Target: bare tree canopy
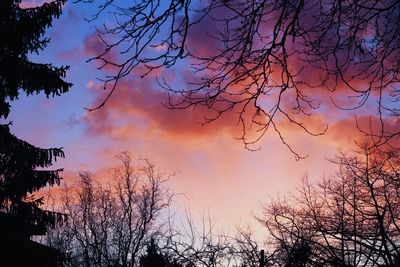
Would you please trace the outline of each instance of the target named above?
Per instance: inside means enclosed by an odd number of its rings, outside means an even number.
[[[358,109],[370,103],[367,112],[378,119],[373,131],[367,133],[384,142],[400,132],[386,125],[392,116],[397,119],[399,112],[397,106],[399,96],[399,52],[400,44],[399,33],[400,3],[394,0],[332,1],[320,0],[305,1],[301,0],[256,0],[250,1],[234,0],[201,1],[181,0],[160,1],[152,0],[126,2],[113,0],[77,0],[97,4],[99,8],[93,19],[98,18],[102,12],[111,12],[115,17],[115,22],[106,24],[97,31],[105,44],[104,52],[93,59],[102,62],[100,69],[112,70],[103,80],[109,93],[99,105],[90,110],[99,108],[107,102],[120,79],[133,73],[142,77],[158,69],[179,68],[181,63],[189,64],[192,69],[192,77],[185,79],[184,83],[168,82],[163,77],[159,77],[159,84],[171,93],[167,106],[173,108],[186,108],[204,105],[214,112],[206,117],[204,123],[212,122],[227,112],[236,112],[239,124],[243,130],[242,140],[246,146],[251,148],[269,130],[276,132],[286,146],[295,153],[284,138],[281,123],[290,123],[312,135],[323,134],[327,128],[311,129],[306,122],[310,115],[317,115],[329,104],[343,110]],[[301,158],[300,154],[295,154],[297,158]]]
[[[341,154],[333,161],[339,166],[339,171],[336,176],[326,179],[317,186],[310,184],[306,178],[298,192],[291,200],[276,201],[266,206],[264,217],[260,220],[266,225],[271,236],[271,245],[277,249],[275,255],[277,261],[281,262],[281,266],[399,266],[400,260],[400,241],[399,178],[399,150],[387,149],[370,149],[365,146],[360,148],[357,154]]]
[[[107,185],[102,185],[93,181],[91,173],[81,173],[79,184],[66,188],[61,201],[60,209],[68,215],[68,219],[63,226],[56,228],[47,235],[47,244],[62,251],[66,256],[65,266],[138,266],[139,259],[151,237],[161,234],[163,224],[159,218],[164,210],[168,208],[171,202],[172,195],[165,186],[169,176],[158,171],[154,165],[148,160],[134,161],[126,151],[117,156],[121,162],[121,166],[113,170],[113,180]]]

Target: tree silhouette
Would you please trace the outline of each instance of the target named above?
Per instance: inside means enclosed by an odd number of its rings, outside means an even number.
[[[332,1],[314,0],[310,1],[298,0],[291,1],[257,0],[247,1],[239,0],[198,2],[189,0],[174,0],[163,2],[150,0],[121,4],[112,0],[77,0],[81,2],[96,2],[100,8],[94,18],[107,9],[117,17],[114,24],[108,22],[98,32],[105,45],[105,50],[94,58],[102,63],[101,68],[112,66],[116,71],[104,78],[105,87],[109,89],[109,95],[95,109],[103,106],[110,97],[120,79],[133,73],[142,77],[155,70],[172,67],[183,60],[190,63],[195,75],[181,87],[173,86],[160,77],[159,84],[172,93],[170,101],[164,104],[173,108],[184,108],[202,105],[212,110],[204,122],[208,123],[220,118],[225,112],[237,112],[239,124],[243,127],[242,142],[251,148],[267,131],[275,131],[285,145],[299,158],[305,156],[295,152],[284,137],[282,124],[289,123],[312,135],[324,134],[326,127],[312,128],[307,122],[309,116],[315,114],[320,106],[334,104],[339,110],[358,109],[368,102],[375,106],[366,110],[378,120],[367,134],[376,137],[378,143],[383,143],[399,134],[399,129],[390,127],[389,117],[399,117],[397,103],[399,99],[399,73],[398,60],[400,53],[398,20],[400,12],[400,2],[395,0]]]
[[[183,266],[179,264],[170,260],[167,255],[163,254],[160,250],[156,244],[154,239],[152,238],[146,249],[146,254],[141,256],[139,262],[140,262],[139,266],[142,267],[156,267],[154,266],[161,267],[181,267]]]
[[[0,48],[1,52],[0,57],[0,119],[4,120],[0,125],[0,224],[1,246],[0,250],[2,261],[7,262],[13,262],[13,266],[53,266],[57,264],[60,255],[54,250],[29,240],[32,235],[44,235],[47,227],[53,225],[58,221],[62,220],[62,214],[47,211],[40,208],[44,198],[38,198],[33,195],[34,192],[48,185],[52,186],[60,181],[60,170],[46,170],[55,160],[65,156],[61,148],[42,149],[19,139],[10,132],[10,122],[6,122],[10,109],[10,101],[16,100],[22,91],[28,95],[43,93],[48,97],[62,94],[68,91],[71,85],[63,80],[68,67],[54,67],[50,64],[34,63],[28,59],[29,53],[37,53],[45,47],[49,40],[43,37],[46,28],[50,27],[53,18],[60,16],[62,6],[66,0],[57,0],[51,3],[46,3],[39,7],[25,9],[20,7],[21,0],[5,0],[0,2]]]
[[[399,172],[400,162],[399,151],[391,148],[370,148],[366,145],[360,147],[356,154],[346,153],[339,154],[333,162],[339,166],[339,171],[335,177],[327,178],[317,186],[313,186],[305,179],[299,191],[291,200],[277,201],[266,206],[264,219],[259,220],[266,225],[271,236],[271,245],[277,248],[276,255],[278,264],[292,266],[398,266],[400,257],[400,215]]]
[[[113,176],[108,184],[101,184],[96,182],[90,173],[81,173],[79,183],[67,188],[62,197],[60,205],[61,212],[68,214],[68,218],[62,226],[50,231],[47,236],[47,244],[62,251],[67,255],[65,266],[139,266],[140,256],[145,253],[147,245],[151,238],[155,238],[163,233],[163,223],[160,217],[165,210],[170,206],[172,195],[165,186],[169,176],[158,171],[154,165],[148,160],[133,161],[129,153],[125,152],[118,155],[122,164],[117,168],[113,169]]]

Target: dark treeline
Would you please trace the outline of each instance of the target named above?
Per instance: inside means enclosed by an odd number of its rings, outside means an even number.
[[[134,161],[129,153],[125,152],[118,155],[122,165],[111,170],[111,177],[100,177],[105,183],[98,183],[92,175],[86,172],[79,175],[79,182],[70,186],[64,187],[63,193],[57,196],[49,195],[51,201],[59,212],[68,214],[68,219],[62,224],[49,231],[46,237],[42,238],[42,242],[62,252],[65,256],[64,266],[163,266],[167,267],[192,266],[258,266],[258,247],[249,230],[241,229],[234,238],[213,232],[212,221],[208,218],[203,218],[201,225],[197,224],[190,214],[186,214],[186,222],[182,225],[176,222],[177,218],[171,214],[171,202],[174,196],[167,187],[168,175],[160,172],[152,163],[144,159]]]
[[[400,262],[400,172],[400,152],[391,148],[370,149],[365,145],[354,152],[340,153],[331,163],[338,166],[338,172],[333,176],[324,178],[319,184],[311,184],[305,176],[297,192],[284,199],[279,199],[265,204],[263,215],[256,218],[265,228],[265,239],[261,246],[250,228],[239,228],[233,237],[215,232],[208,218],[203,218],[202,224],[196,224],[189,213],[186,224],[178,226],[172,217],[166,215],[173,196],[166,187],[167,177],[157,171],[148,160],[134,166],[128,153],[124,153],[119,156],[122,162],[121,168],[114,169],[112,181],[106,185],[96,184],[89,173],[82,173],[80,182],[65,189],[62,195],[61,212],[68,214],[69,218],[65,223],[49,233],[45,240],[47,244],[65,253],[68,266],[231,266],[398,266]],[[261,256],[261,250],[265,250],[265,255]]]

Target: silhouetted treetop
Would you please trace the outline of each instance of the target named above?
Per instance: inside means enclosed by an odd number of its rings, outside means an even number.
[[[27,142],[19,139],[12,134],[6,134],[10,132],[8,125],[0,125],[0,132],[4,138],[0,140],[0,146],[2,150],[9,151],[13,151],[12,155],[16,158],[26,157],[25,165],[31,167],[50,167],[54,160],[55,162],[59,157],[64,158],[64,153],[61,148],[57,148],[43,149],[30,144]],[[10,154],[6,156],[11,156]]]
[[[286,1],[258,0],[202,1],[180,0],[162,1],[149,0],[124,3],[111,0],[77,0],[81,2],[95,2],[99,8],[93,19],[106,10],[116,16],[115,24],[108,22],[98,31],[105,45],[105,50],[94,58],[102,63],[101,68],[112,67],[115,71],[111,76],[104,76],[105,87],[109,89],[109,94],[96,108],[103,106],[111,95],[120,79],[133,73],[142,77],[157,69],[173,67],[178,62],[190,63],[194,73],[192,77],[185,80],[186,85],[178,85],[159,78],[159,84],[171,93],[170,101],[166,105],[172,108],[184,108],[203,105],[215,112],[206,118],[205,124],[220,118],[225,112],[237,112],[238,122],[243,128],[242,139],[245,145],[255,144],[267,131],[274,131],[286,146],[294,152],[284,138],[282,123],[289,123],[312,135],[324,134],[325,127],[314,129],[307,124],[307,120],[322,105],[333,105],[342,110],[359,108],[370,100],[373,107],[367,110],[368,114],[378,117],[377,129],[368,134],[378,137],[388,138],[399,133],[388,126],[385,121],[390,117],[399,117],[397,103],[399,99],[398,83],[400,79],[398,61],[400,54],[400,30],[398,26],[400,14],[400,2],[395,0],[331,1],[316,0],[308,1],[300,0]],[[298,159],[302,156],[295,153]]]
[[[66,0],[58,0],[50,3],[46,3],[39,7],[31,8],[19,8],[20,1],[10,0],[6,0],[0,2],[0,34],[2,37],[0,41],[0,49],[2,52],[0,56],[0,82],[2,89],[0,92],[0,116],[6,118],[9,112],[10,107],[8,102],[17,99],[21,89],[28,95],[42,92],[49,96],[60,95],[68,91],[71,85],[63,80],[65,76],[68,67],[55,67],[51,64],[35,63],[29,61],[28,57],[30,53],[39,53],[40,50],[44,49],[50,40],[47,38],[43,37],[46,28],[51,26],[52,18],[60,16],[62,5]]]
[[[152,238],[146,248],[146,254],[145,254],[140,257],[139,264],[140,267],[155,267],[153,266],[162,267],[183,267],[183,265],[179,264],[176,262],[170,259],[169,255],[165,254],[157,245],[154,239]]]

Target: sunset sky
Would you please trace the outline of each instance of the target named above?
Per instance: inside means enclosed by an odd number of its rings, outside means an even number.
[[[220,227],[249,223],[254,224],[253,215],[262,214],[262,204],[276,197],[285,195],[294,190],[303,175],[308,174],[312,181],[317,181],[325,175],[332,175],[335,169],[326,159],[333,158],[338,149],[351,147],[357,131],[354,119],[355,112],[359,115],[364,111],[344,112],[335,111],[329,100],[307,124],[318,131],[328,124],[328,131],[324,136],[312,137],[290,125],[282,126],[286,139],[298,153],[309,155],[305,160],[296,161],[294,156],[282,143],[274,132],[267,133],[258,144],[262,149],[255,151],[246,150],[241,142],[235,138],[240,136],[240,129],[237,125],[237,114],[231,113],[210,124],[201,127],[202,109],[170,110],[161,105],[167,98],[166,92],[159,88],[155,80],[156,76],[182,80],[192,71],[183,64],[173,73],[161,70],[142,79],[133,74],[119,84],[119,88],[108,103],[100,110],[89,112],[83,109],[93,107],[106,96],[102,89],[102,83],[95,79],[103,75],[95,62],[86,63],[88,59],[102,51],[102,45],[96,34],[95,27],[100,25],[99,21],[89,23],[84,20],[94,13],[94,5],[73,4],[71,0],[65,5],[62,15],[47,32],[52,41],[48,47],[38,55],[32,55],[32,61],[71,66],[66,79],[74,84],[70,92],[59,97],[47,99],[43,95],[23,97],[13,103],[9,119],[13,122],[12,131],[18,137],[40,147],[64,147],[66,159],[57,162],[56,167],[64,167],[65,182],[71,182],[79,171],[89,170],[100,178],[107,168],[115,166],[119,162],[114,156],[122,151],[129,151],[136,157],[150,158],[164,172],[177,172],[170,180],[171,190],[180,194],[175,201],[180,208],[189,208],[195,215],[207,211]],[[212,49],[212,44],[199,41],[196,49]],[[35,1],[24,1],[26,6],[34,5]],[[104,15],[103,20],[113,19]]]

